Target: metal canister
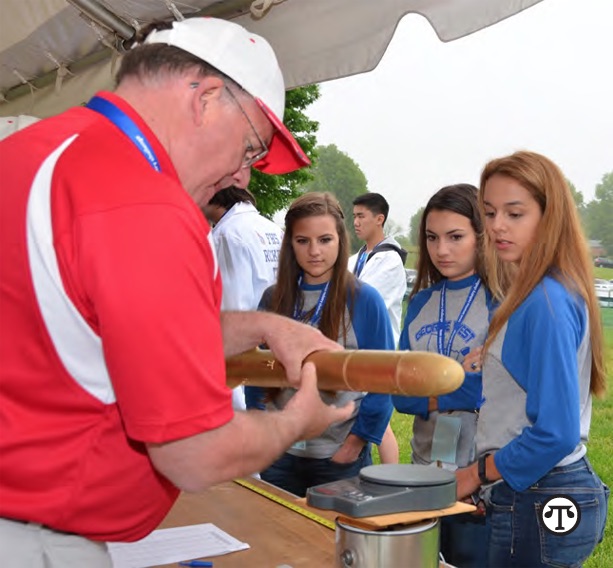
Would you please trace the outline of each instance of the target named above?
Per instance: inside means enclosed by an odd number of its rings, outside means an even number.
[[[336,567],[341,568],[439,568],[439,541],[440,524],[438,519],[432,519],[409,525],[400,525],[396,528],[379,531],[372,531],[359,528],[337,521],[336,526]]]

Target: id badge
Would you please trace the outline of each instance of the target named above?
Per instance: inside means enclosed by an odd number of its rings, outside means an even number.
[[[446,464],[456,464],[458,443],[461,429],[462,422],[460,417],[443,414],[439,414],[437,418],[436,424],[433,436],[431,451],[431,462],[442,462]]]

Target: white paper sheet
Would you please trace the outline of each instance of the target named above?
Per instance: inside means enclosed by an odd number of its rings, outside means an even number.
[[[142,540],[131,543],[109,543],[108,547],[113,561],[113,568],[143,568],[189,560],[217,556],[240,550],[248,549],[249,545],[238,540],[221,530],[212,523],[156,530]]]

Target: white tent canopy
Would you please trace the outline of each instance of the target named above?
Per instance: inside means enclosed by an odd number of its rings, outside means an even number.
[[[442,41],[453,40],[493,24],[535,4],[541,0],[0,0],[0,116],[25,114],[48,116],[85,101],[97,90],[112,87],[114,66],[121,51],[121,42],[137,28],[155,20],[167,20],[198,15],[209,15],[231,19],[269,40],[277,54],[288,88],[342,77],[371,70],[378,64],[391,39],[399,20],[407,13],[418,13],[427,18]]]

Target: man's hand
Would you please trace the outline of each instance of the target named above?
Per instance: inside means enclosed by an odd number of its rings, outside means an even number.
[[[313,352],[325,350],[336,351],[344,349],[338,343],[327,338],[317,328],[284,317],[278,316],[274,323],[265,329],[265,342],[285,369],[288,381],[297,388],[300,384],[301,370],[305,358]]]
[[[149,455],[155,468],[183,491],[201,491],[214,484],[253,473],[266,468],[296,441],[317,437],[333,423],[349,420],[356,406],[352,402],[341,408],[325,404],[321,399],[314,365],[307,362],[302,371],[299,389],[282,411],[263,412],[259,411],[236,412],[233,419],[224,425],[186,438],[159,444],[147,444]]]
[[[352,416],[355,406],[352,402],[340,408],[326,404],[322,401],[317,385],[317,379],[315,367],[312,363],[308,363],[303,366],[299,379],[300,386],[295,394],[290,400],[282,412],[303,424],[302,431],[298,439],[309,439],[317,437],[333,423],[346,421]]]
[[[303,363],[306,357],[316,351],[337,351],[343,349],[338,343],[327,338],[317,329],[302,323],[294,321],[290,318],[267,312],[221,312],[221,322],[225,356],[229,357],[249,350],[264,343],[268,346],[285,369],[288,381],[297,388],[300,383],[300,375]]]

